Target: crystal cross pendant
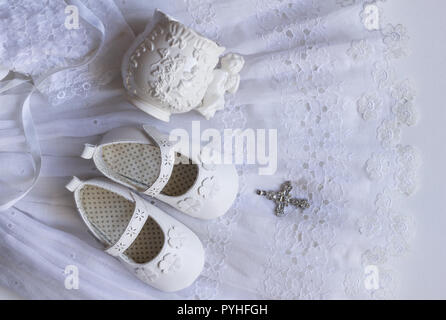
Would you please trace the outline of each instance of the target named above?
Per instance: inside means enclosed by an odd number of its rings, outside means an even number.
[[[309,203],[307,199],[300,199],[291,197],[290,192],[292,189],[291,181],[287,181],[281,186],[281,190],[277,192],[275,191],[271,191],[257,190],[257,194],[264,196],[268,199],[274,201],[276,205],[275,212],[276,216],[280,217],[285,215],[284,209],[290,204],[301,209],[306,209],[310,207]]]

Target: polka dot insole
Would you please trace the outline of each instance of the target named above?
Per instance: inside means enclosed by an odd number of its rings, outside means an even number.
[[[171,176],[168,182],[162,191],[163,194],[170,196],[179,196],[187,192],[194,184],[198,175],[198,165],[194,164],[187,163],[188,158],[178,153],[176,155],[177,159],[176,163],[179,164],[174,165]]]
[[[160,174],[161,158],[160,150],[158,147],[139,143],[118,143],[116,144],[107,145],[102,148],[102,153],[104,161],[112,171],[118,175],[117,178],[126,182],[141,191],[145,190],[154,183]]]
[[[139,191],[143,191],[149,188],[156,180],[160,174],[161,158],[160,149],[155,146],[137,143],[118,143],[107,145],[102,148],[102,153],[104,161],[111,170],[115,173],[117,178],[133,186]],[[198,174],[198,166],[184,161],[189,159],[188,158],[176,153],[177,161],[173,168],[172,174],[168,182],[162,191],[163,194],[170,196],[179,196],[187,192],[194,184]]]
[[[107,245],[112,245],[116,243],[124,232],[133,214],[135,207],[134,203],[117,194],[97,186],[87,185],[80,190],[80,197],[81,203],[87,218],[103,237]],[[150,216],[145,223],[140,233],[132,244],[124,253],[130,258],[137,263],[145,263],[150,261],[158,255],[162,248],[164,243],[164,235],[160,227]]]

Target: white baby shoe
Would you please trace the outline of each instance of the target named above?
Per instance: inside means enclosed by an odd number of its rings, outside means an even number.
[[[75,177],[65,186],[73,193],[77,208],[83,220],[91,232],[106,248],[105,252],[117,258],[142,281],[160,290],[168,292],[178,291],[191,285],[200,274],[204,264],[204,251],[201,243],[197,236],[188,228],[125,187],[109,182],[104,179],[92,179],[84,182]]]
[[[204,219],[211,219],[223,215],[232,205],[238,192],[238,176],[234,165],[217,165],[209,163],[203,163],[201,154],[196,156],[192,154],[190,159],[181,153],[181,146],[172,145],[168,136],[149,126],[143,126],[143,129],[124,127],[111,130],[103,138],[101,144],[97,146],[86,144],[81,157],[93,160],[97,168],[107,177],[116,182],[165,202],[180,211],[194,217]]]

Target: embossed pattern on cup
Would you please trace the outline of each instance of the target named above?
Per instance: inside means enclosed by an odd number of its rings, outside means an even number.
[[[131,101],[139,107],[146,105],[143,110],[163,120],[168,120],[168,114],[186,112],[198,106],[201,102],[209,85],[213,78],[212,72],[218,63],[219,56],[225,49],[214,42],[199,35],[194,31],[159,11],[155,11],[154,20],[146,29],[143,34],[135,40],[136,44],[130,48],[123,65],[124,83]]]
[[[156,10],[153,18],[143,33],[136,38],[124,57],[122,68],[123,77],[128,99],[136,106],[151,115],[161,120],[168,121],[172,113],[182,113],[195,109],[208,119],[214,115],[216,111],[224,108],[224,94],[228,92],[233,93],[237,90],[240,79],[238,74],[244,63],[243,57],[235,54],[228,54],[221,59],[221,69],[215,69],[219,61],[219,56],[224,52],[225,48],[220,46],[158,10]]]

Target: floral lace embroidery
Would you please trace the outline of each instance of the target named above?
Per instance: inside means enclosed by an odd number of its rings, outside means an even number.
[[[366,163],[366,169],[368,177],[372,180],[380,179],[381,178],[387,174],[390,170],[391,166],[391,164],[389,160],[386,155],[387,154],[377,154],[373,153],[371,157]]]
[[[377,139],[382,148],[381,152],[375,153],[366,161],[365,170],[369,178],[375,181],[376,190],[382,190],[377,193],[374,205],[375,212],[358,219],[357,227],[360,234],[370,240],[370,247],[362,253],[362,266],[376,266],[379,271],[379,286],[371,291],[364,287],[367,275],[360,269],[353,270],[345,276],[344,286],[347,296],[351,298],[373,298],[378,299],[394,297],[398,281],[395,274],[391,269],[392,260],[404,253],[407,249],[414,228],[412,219],[398,212],[398,204],[393,200],[397,193],[408,196],[415,192],[417,184],[417,174],[420,164],[420,156],[413,146],[401,146],[402,125],[410,126],[416,124],[418,115],[414,102],[415,94],[408,80],[395,81],[393,71],[391,67],[391,59],[398,58],[406,55],[408,38],[406,29],[401,25],[386,24],[381,30],[382,44],[381,51],[383,56],[382,60],[375,63],[372,75],[379,96],[387,98],[387,102],[380,107],[384,111],[378,116]]]
[[[355,61],[366,59],[371,53],[373,49],[373,48],[366,40],[362,39],[363,40],[356,41],[352,41],[350,48],[348,49],[346,53]]]
[[[363,9],[360,13],[360,17],[363,24],[366,29],[370,31],[379,30],[380,28],[380,12],[378,7],[372,0],[372,3],[366,4],[365,4]]]
[[[343,221],[341,214],[345,202],[344,186],[348,173],[345,169],[347,154],[342,152],[342,142],[345,138],[340,111],[344,103],[338,92],[338,84],[330,71],[332,62],[329,52],[324,48],[330,46],[324,37],[324,26],[319,17],[323,8],[315,2],[301,2],[289,10],[279,1],[259,1],[257,7],[277,11],[277,19],[264,19],[261,10],[258,14],[260,25],[266,29],[278,23],[275,32],[265,35],[265,39],[271,48],[283,50],[280,54],[274,55],[269,68],[281,93],[281,108],[277,108],[277,116],[283,136],[279,136],[284,153],[282,161],[286,164],[285,179],[293,181],[295,192],[308,199],[313,205],[302,214],[297,211],[275,221],[274,235],[269,248],[270,258],[263,267],[265,276],[257,289],[262,297],[277,299],[309,299],[328,297],[330,278],[334,272],[334,262],[329,260],[328,248],[335,245],[335,230],[342,227]],[[286,22],[300,20],[299,27]],[[350,5],[355,2],[343,1],[339,5]],[[287,15],[287,20],[280,19],[282,15]],[[338,148],[325,148],[335,144]],[[282,29],[280,25],[286,25],[286,29]],[[286,32],[294,37],[289,38]]]
[[[414,100],[415,94],[409,81],[405,80],[392,86],[391,91],[391,96],[394,100],[394,104],[392,108],[392,111],[395,115],[398,122],[405,125],[409,126],[416,125],[418,118],[418,112],[414,104]]]
[[[100,37],[97,31],[80,18],[79,29],[67,29],[64,24],[64,11],[66,4],[62,1],[38,2],[30,0],[15,1],[6,3],[3,9],[6,14],[0,21],[0,29],[7,31],[1,36],[0,64],[18,72],[29,75],[36,79],[57,68],[77,64],[88,59],[89,54],[95,51],[99,43]],[[99,57],[94,63],[94,68],[87,66],[62,71],[55,74],[39,85],[39,90],[47,96],[51,105],[59,105],[74,98],[86,98],[90,92],[111,82],[120,72],[119,66],[111,70],[110,66],[118,66],[126,47],[133,40],[134,36],[113,2],[82,0],[84,4],[105,23],[106,35],[105,43],[109,46],[107,50],[102,50]],[[119,38],[119,46],[111,47],[111,39]]]
[[[382,103],[381,99],[375,94],[363,94],[361,98],[357,101],[358,111],[361,115],[364,120],[377,119],[378,117]]]
[[[283,133],[289,138],[283,148],[286,167],[284,179],[291,179],[299,196],[306,196],[316,205],[304,214],[292,214],[276,221],[270,248],[270,259],[263,265],[264,277],[257,289],[259,295],[269,298],[317,298],[332,297],[332,288],[344,287],[345,297],[362,298],[379,298],[392,297],[395,286],[395,275],[387,265],[394,257],[394,253],[404,252],[411,234],[410,219],[396,211],[396,193],[405,194],[412,192],[416,182],[417,165],[412,161],[405,163],[398,158],[403,124],[412,123],[408,117],[398,116],[397,99],[391,98],[390,91],[396,83],[389,59],[397,56],[393,52],[406,52],[405,41],[381,42],[353,39],[344,50],[353,63],[370,66],[370,78],[376,86],[368,92],[360,92],[354,101],[359,116],[374,128],[377,144],[376,150],[363,160],[365,176],[373,180],[373,185],[377,191],[370,201],[370,209],[356,219],[353,227],[360,238],[368,239],[365,243],[370,245],[359,255],[361,263],[350,269],[339,270],[336,261],[330,256],[344,253],[346,247],[338,243],[337,235],[350,227],[347,220],[347,191],[351,177],[349,167],[352,156],[343,144],[350,133],[343,124],[343,111],[348,105],[341,93],[343,83],[337,82],[331,70],[337,59],[326,49],[330,44],[325,37],[326,26],[320,17],[328,1],[312,1],[288,4],[278,1],[256,0],[257,19],[262,31],[259,35],[273,52],[270,62],[262,66],[274,76],[274,88],[280,92],[281,109],[277,111]],[[217,297],[231,236],[232,224],[238,219],[238,207],[244,196],[242,192],[231,210],[223,217],[209,223],[205,244],[207,262],[201,277],[194,284],[193,297],[201,299]],[[189,0],[187,6],[192,19],[192,28],[217,41],[219,37],[218,19],[211,0]],[[345,1],[334,1],[338,6],[358,8],[358,27],[364,28],[364,39],[373,32],[382,38],[380,10],[376,2],[359,0]],[[231,106],[230,102],[228,108],[217,115],[224,127],[245,127],[246,116],[243,106]],[[364,264],[385,262],[380,266],[380,287],[376,290],[364,290]],[[406,181],[397,173],[408,168],[413,172]],[[240,180],[244,183],[246,168],[242,166]],[[293,70],[293,75],[281,78],[289,70]],[[402,152],[410,158],[409,149]]]
[[[343,100],[336,92],[344,87],[342,83],[336,83],[330,75],[330,54],[323,48],[329,45],[322,41],[323,23],[308,27],[307,32],[276,27],[276,33],[264,35],[266,41],[270,41],[272,48],[291,47],[290,39],[302,32],[304,45],[299,56],[288,53],[275,55],[270,68],[281,78],[285,71],[277,68],[278,61],[283,61],[288,68],[294,68],[296,75],[287,79],[289,83],[298,83],[302,94],[298,94],[284,81],[278,80],[278,87],[282,92],[281,126],[287,129],[287,137],[306,136],[303,140],[296,139],[285,149],[290,156],[296,154],[296,145],[301,145],[309,157],[299,165],[300,154],[288,168],[289,172],[287,178],[293,180],[302,192],[307,192],[311,202],[321,204],[296,221],[290,216],[277,221],[274,243],[271,247],[271,258],[265,267],[265,279],[259,291],[267,298],[319,298],[330,297],[330,281],[336,276],[333,258],[328,257],[344,246],[337,244],[335,230],[349,228],[340,213],[346,212],[344,188],[349,174],[341,169],[350,162],[349,157],[342,153],[342,142],[346,140],[346,133],[339,114],[332,111],[342,107]],[[401,26],[390,26],[381,30],[380,11],[377,2],[365,1],[337,1],[338,5],[344,7],[363,3],[360,19],[364,25],[366,32],[377,30],[382,37],[382,44],[369,43],[365,40],[353,40],[345,53],[356,63],[373,57],[371,78],[377,87],[359,96],[356,102],[359,115],[371,125],[376,127],[376,137],[382,148],[380,152],[374,152],[365,164],[365,171],[378,189],[382,187],[376,198],[375,211],[358,218],[356,226],[359,235],[369,239],[370,246],[361,253],[361,264],[350,270],[345,270],[343,284],[346,296],[352,298],[391,298],[396,287],[395,274],[387,267],[394,257],[404,252],[412,232],[409,218],[395,211],[395,192],[408,195],[414,192],[416,185],[416,174],[419,164],[414,147],[401,147],[402,124],[413,125],[417,121],[411,90],[395,81],[389,60],[406,54],[407,31]],[[380,269],[380,281],[378,289],[369,290],[364,287],[365,275],[364,268],[374,264]],[[259,8],[266,7],[290,18],[292,11],[285,8],[280,2],[269,1],[267,5],[259,1]],[[303,5],[293,12],[305,12],[306,17],[319,16],[323,6],[307,7]],[[339,150],[320,150],[325,144],[321,137],[339,146]],[[326,133],[317,132],[333,119],[330,132]],[[269,21],[263,21],[263,14],[258,12],[262,25],[268,26]],[[299,78],[300,74],[307,75],[313,70],[311,78]],[[401,161],[400,152],[408,156],[408,161]],[[295,119],[300,119],[300,126],[296,125]],[[303,104],[304,108],[300,109],[298,104]],[[328,174],[335,171],[334,176]],[[327,250],[332,245],[332,251]],[[325,159],[319,160],[322,155]]]
[[[399,58],[407,55],[408,37],[406,28],[400,24],[396,26],[389,24],[382,29],[383,42],[386,46],[386,53],[389,57],[394,58]]]
[[[380,142],[383,147],[387,149],[396,146],[400,141],[402,132],[401,128],[398,123],[395,119],[385,119],[377,129],[377,138]]]

